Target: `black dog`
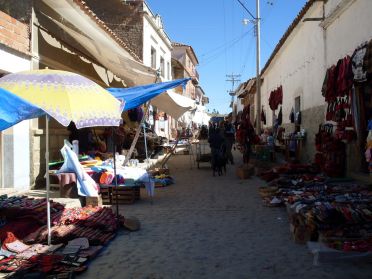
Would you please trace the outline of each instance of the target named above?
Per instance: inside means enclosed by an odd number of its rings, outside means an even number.
[[[213,176],[215,176],[216,171],[219,176],[226,174],[226,165],[227,163],[226,148],[223,144],[219,150],[215,150],[212,152],[212,156],[211,165],[212,163]]]

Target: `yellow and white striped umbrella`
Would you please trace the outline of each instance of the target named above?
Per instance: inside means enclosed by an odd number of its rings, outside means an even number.
[[[122,109],[124,105],[103,88],[94,82],[80,75],[71,72],[56,70],[45,69],[43,70],[35,70],[9,74],[0,79],[0,87],[5,89],[39,107],[64,126],[68,126],[72,120],[78,128],[100,126],[118,126],[120,122]]]

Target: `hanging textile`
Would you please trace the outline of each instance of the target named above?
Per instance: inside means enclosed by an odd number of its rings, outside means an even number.
[[[366,71],[367,75],[367,79],[370,80],[372,79],[372,38],[367,45],[367,50],[364,59],[364,64]]]
[[[277,120],[279,127],[282,123],[282,108],[281,106],[278,114],[278,120]]]
[[[366,55],[367,49],[368,44],[366,43],[361,46],[355,50],[352,56],[352,69],[354,76],[354,81],[357,82],[363,82],[367,80],[367,73],[364,64],[364,59]]]
[[[262,107],[261,114],[261,120],[264,124],[265,126],[266,124],[266,117],[265,112]]]
[[[295,122],[294,108],[292,107],[289,117],[290,122],[293,123]]]
[[[272,110],[274,111],[278,108],[279,104],[282,104],[283,100],[283,95],[282,86],[280,86],[274,90],[270,93],[269,101],[269,105]]]

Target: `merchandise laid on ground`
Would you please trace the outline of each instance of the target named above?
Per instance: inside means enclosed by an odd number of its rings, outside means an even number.
[[[155,168],[154,170],[150,170],[149,172],[154,179],[154,184],[156,188],[161,187],[165,187],[173,184],[174,183],[174,179],[173,178],[170,174],[169,169],[165,168]]]
[[[88,268],[88,262],[95,258],[108,242],[113,239],[124,220],[123,216],[116,216],[111,208],[107,208],[87,206],[82,208],[66,208],[61,204],[51,201],[52,245],[47,246],[46,199],[35,199],[24,196],[17,196],[9,197],[5,195],[0,197],[0,212],[1,216],[0,237],[1,242],[0,267],[0,273],[8,273],[8,278],[21,278],[22,274],[32,275],[36,278],[43,278],[47,275],[59,275],[71,276],[76,273],[82,272]]]
[[[312,165],[286,164],[262,173],[260,177],[269,183],[268,185],[259,189],[260,194],[265,205],[274,207],[279,206],[286,206],[290,223],[290,230],[296,243],[319,242],[315,243],[309,243],[309,248],[315,255],[314,261],[317,263],[341,260],[364,259],[370,260],[372,256],[372,185],[364,185],[350,179],[342,178],[332,178],[320,173],[318,169]]]

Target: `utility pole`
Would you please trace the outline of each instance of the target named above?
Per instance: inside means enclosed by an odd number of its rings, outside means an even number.
[[[256,64],[256,131],[258,135],[261,131],[261,121],[260,117],[261,99],[261,87],[260,66],[260,0],[256,0],[256,17],[255,21],[256,33],[257,42],[256,40],[256,51],[257,55]]]
[[[236,82],[240,82],[240,79],[237,79],[241,77],[241,75],[239,74],[233,74],[229,75],[226,75],[227,78],[230,78],[225,80],[229,82],[232,82],[232,91],[234,90],[234,86]]]
[[[256,38],[256,96],[255,100],[256,120],[256,132],[258,135],[261,131],[260,109],[261,107],[261,88],[260,65],[260,11],[260,0],[256,0],[256,17],[253,16],[253,15],[247,8],[240,0],[237,0],[240,4],[249,14],[252,18],[252,20],[248,19],[243,19],[243,24],[247,24],[250,22],[254,24],[254,31]],[[269,2],[268,3],[272,5],[272,4],[273,3]]]
[[[230,75],[226,75],[226,77],[229,78],[225,80],[232,83],[232,87],[230,91],[228,91],[230,96],[231,96],[232,112],[234,115],[234,107],[233,105],[234,101],[235,91],[234,93],[235,83],[241,82],[240,81],[239,77],[240,79],[241,75],[239,74],[233,74],[233,73]]]

